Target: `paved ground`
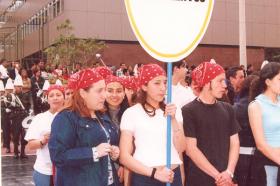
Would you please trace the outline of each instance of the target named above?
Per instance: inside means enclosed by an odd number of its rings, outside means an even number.
[[[2,156],[2,185],[5,186],[33,186],[34,184],[32,178],[33,167],[35,160],[36,156],[32,155],[28,155],[28,159],[22,159],[24,160],[18,159],[14,159],[13,156]]]
[[[2,163],[1,161],[2,174],[2,178],[1,176],[2,182],[2,186],[34,186],[33,179],[32,180],[33,166],[36,158],[35,153],[35,151],[32,151],[26,148],[25,152],[28,156],[28,159],[14,159],[13,154],[14,156],[13,149],[13,145],[11,142],[11,153],[6,153],[6,149],[5,148],[1,148],[1,157]]]

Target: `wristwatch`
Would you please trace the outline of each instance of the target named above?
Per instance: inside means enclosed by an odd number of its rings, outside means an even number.
[[[234,175],[231,171],[227,169],[226,171],[230,176],[232,179],[234,176]]]

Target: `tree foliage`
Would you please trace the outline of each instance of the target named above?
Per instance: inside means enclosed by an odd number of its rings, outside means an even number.
[[[74,28],[72,26],[70,20],[67,20],[57,27],[57,30],[60,34],[58,38],[55,41],[53,45],[44,50],[47,55],[48,62],[52,64],[61,64],[68,67],[68,68],[73,69],[76,63],[80,63],[87,67],[91,67],[96,61],[95,55],[103,50],[105,46],[105,42],[96,40],[92,38],[82,39],[77,38],[72,32]]]

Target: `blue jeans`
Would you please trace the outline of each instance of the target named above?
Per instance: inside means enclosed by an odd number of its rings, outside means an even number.
[[[264,167],[265,169],[266,175],[267,185],[265,186],[277,186],[277,179],[278,171],[278,167],[274,166],[265,165]]]
[[[35,170],[34,170],[33,174],[33,178],[35,185],[36,186],[50,186],[51,182],[51,176],[49,175],[42,174]]]
[[[166,183],[163,183],[157,180],[153,179],[149,178],[151,177],[141,175],[136,173],[132,173],[131,181],[131,185],[134,186],[166,186]],[[173,186],[182,186],[182,182],[180,168],[179,166],[178,168],[174,169],[174,179],[172,184],[170,185]]]

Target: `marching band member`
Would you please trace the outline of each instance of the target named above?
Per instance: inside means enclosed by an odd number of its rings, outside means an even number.
[[[22,88],[23,84],[21,76],[18,75],[15,79],[14,84],[14,93],[8,93],[7,98],[10,104],[9,103],[9,108],[11,111],[9,115],[10,116],[11,124],[11,130],[13,138],[14,150],[14,157],[15,159],[22,158],[28,158],[25,154],[25,149],[26,141],[24,140],[24,136],[25,132],[22,126],[22,122],[24,118],[28,115],[26,111],[30,108],[29,99],[29,97],[22,93]],[[21,147],[20,152],[20,157],[19,154],[18,146],[19,144],[19,139]]]
[[[41,111],[44,112],[48,110],[49,110],[49,105],[47,99],[47,93],[50,86],[50,84],[49,80],[45,80],[42,90],[42,93],[38,96],[40,97],[37,97],[40,108]]]
[[[3,98],[4,100],[5,113],[6,119],[5,117],[5,121],[3,124],[3,131],[4,145],[6,148],[6,153],[10,153],[11,152],[10,148],[11,136],[11,115],[11,108],[10,110],[11,104],[12,99],[8,99],[8,97],[12,97],[9,95],[12,94],[14,90],[14,85],[12,79],[9,78],[6,82],[5,89],[5,94]]]
[[[9,115],[10,109],[8,109],[8,104],[7,99],[5,93],[5,89],[4,84],[2,80],[0,80],[0,87],[1,105],[1,128],[3,132],[3,147],[6,148],[6,153],[10,153],[10,124]]]
[[[51,129],[51,125],[54,118],[57,113],[63,107],[64,101],[64,90],[62,86],[53,85],[48,88],[47,95],[47,99],[50,106],[49,110],[43,113],[37,114],[32,121],[26,134],[25,138],[28,142],[28,148],[37,151],[36,153],[37,157],[34,166],[33,178],[36,186],[40,186],[44,185],[48,186],[51,185],[52,180],[52,165],[49,154],[48,143]]]

